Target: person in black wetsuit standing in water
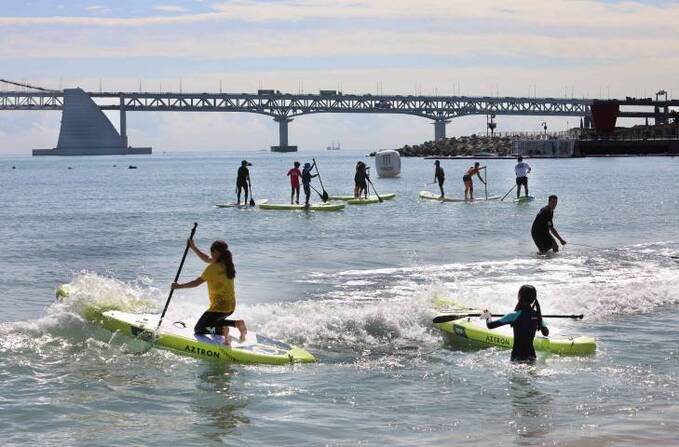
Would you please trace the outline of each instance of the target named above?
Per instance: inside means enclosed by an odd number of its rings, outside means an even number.
[[[518,301],[514,312],[510,313],[495,321],[491,321],[491,316],[487,309],[481,316],[486,320],[486,328],[493,329],[508,324],[512,325],[514,340],[511,355],[511,361],[532,363],[536,359],[536,355],[533,343],[538,328],[544,336],[549,336],[549,331],[543,321],[539,302],[538,303],[536,289],[531,285],[524,285],[519,289],[518,296]]]
[[[245,160],[243,160],[238,170],[237,175],[236,189],[237,191],[237,204],[240,204],[241,191],[244,189],[244,204],[247,205],[248,201],[250,186],[250,180],[249,171],[247,167],[253,165]]]
[[[549,196],[548,205],[542,208],[537,215],[532,225],[531,232],[532,237],[541,254],[546,254],[550,249],[557,253],[559,250],[558,244],[551,235],[552,234],[560,241],[562,245],[566,245],[566,241],[562,239],[553,225],[553,213],[557,205],[558,199],[556,195]]]

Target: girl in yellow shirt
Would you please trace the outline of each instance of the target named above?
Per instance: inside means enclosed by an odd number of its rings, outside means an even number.
[[[174,289],[193,288],[207,282],[210,305],[197,322],[194,329],[195,334],[220,334],[224,336],[224,344],[230,346],[229,333],[229,327],[236,327],[240,333],[240,342],[244,341],[247,333],[247,329],[244,320],[230,320],[226,319],[235,311],[235,294],[234,279],[236,273],[231,254],[225,241],[218,240],[211,245],[209,256],[198,248],[191,238],[188,242],[190,247],[200,259],[209,264],[198,278],[184,284],[174,283],[170,286]]]

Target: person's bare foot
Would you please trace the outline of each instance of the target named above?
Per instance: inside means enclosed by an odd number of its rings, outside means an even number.
[[[236,328],[240,331],[240,339],[239,339],[241,343],[245,341],[247,333],[247,329],[244,320],[237,320],[235,324]]]
[[[222,331],[222,334],[224,338],[224,340],[223,344],[226,346],[230,347],[231,345],[230,339],[229,336],[229,332],[228,327],[225,326]]]

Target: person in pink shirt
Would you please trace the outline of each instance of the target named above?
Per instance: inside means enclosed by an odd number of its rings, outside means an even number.
[[[297,160],[294,163],[294,167],[289,170],[287,174],[290,178],[291,186],[291,204],[293,204],[293,199],[295,204],[299,204],[300,184],[301,171],[299,170],[300,164]]]

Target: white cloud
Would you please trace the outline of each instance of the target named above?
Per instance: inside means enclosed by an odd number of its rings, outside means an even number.
[[[177,5],[154,5],[152,9],[163,12],[178,13],[186,12],[189,11],[185,8]]]

